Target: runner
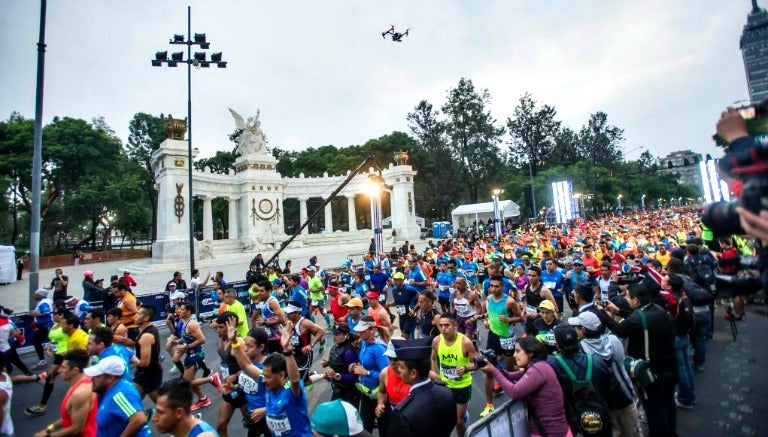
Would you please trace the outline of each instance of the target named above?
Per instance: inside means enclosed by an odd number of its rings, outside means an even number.
[[[309,266],[307,269],[307,281],[309,289],[310,303],[311,313],[309,317],[311,321],[315,322],[314,316],[319,313],[324,319],[326,323],[326,329],[329,331],[332,325],[330,318],[325,309],[326,299],[325,292],[325,288],[321,279],[316,274],[316,266]]]
[[[169,433],[175,436],[200,437],[219,437],[217,433],[210,424],[190,414],[193,398],[192,388],[186,380],[177,379],[164,383],[160,388],[156,406],[152,421],[160,432]]]
[[[83,370],[84,374],[92,378],[93,391],[98,393],[97,436],[147,437],[151,435],[146,414],[144,413],[140,397],[134,386],[122,376],[127,370],[122,359],[114,355],[103,359],[97,364]]]
[[[477,369],[474,363],[476,352],[475,347],[469,337],[457,332],[457,320],[453,314],[442,314],[440,320],[440,328],[441,334],[432,340],[432,350],[431,359],[433,372],[430,376],[434,381],[444,383],[451,391],[456,404],[456,415],[457,419],[456,430],[459,437],[463,437],[467,427],[468,416],[465,416],[471,398],[472,384],[472,376],[470,372]]]
[[[61,379],[69,383],[69,388],[62,401],[60,409],[61,419],[50,424],[44,429],[35,434],[36,437],[75,435],[85,437],[95,437],[97,426],[96,418],[98,410],[97,397],[92,388],[92,381],[90,377],[84,375],[83,371],[89,365],[89,356],[85,350],[72,350],[65,353],[60,369]]]
[[[198,322],[192,318],[195,311],[195,304],[188,302],[184,302],[179,305],[179,312],[181,328],[179,332],[182,338],[176,348],[176,354],[185,354],[183,378],[191,383],[194,380],[199,368],[200,363],[204,360],[205,354],[202,345],[207,342]],[[205,396],[199,386],[194,386],[192,389],[198,397],[198,401],[191,406],[192,411],[211,405],[211,400]],[[205,377],[209,376],[204,374]]]
[[[263,375],[266,392],[266,418],[269,429],[273,436],[308,437],[312,435],[308,413],[308,405],[302,376],[294,356],[294,345],[289,338],[284,336],[282,355],[278,354],[270,355],[263,363]]]
[[[477,326],[475,316],[483,315],[483,306],[479,296],[473,289],[469,289],[466,278],[460,277],[455,280],[455,294],[452,299],[451,306],[451,312],[455,317],[457,321],[457,328],[459,332],[465,335],[471,340],[476,340],[477,336]]]
[[[53,319],[55,323],[51,327],[48,335],[50,342],[46,351],[46,354],[53,357],[53,362],[45,378],[45,383],[40,404],[25,409],[25,414],[33,416],[37,416],[45,414],[48,401],[53,392],[55,378],[58,374],[60,366],[63,361],[63,356],[67,351],[67,347],[69,338],[63,329],[66,319],[67,314],[72,314],[65,310],[59,310],[54,313]],[[41,377],[46,373],[42,373]]]
[[[241,370],[237,378],[237,394],[242,393],[244,398],[236,401],[231,397],[235,405],[246,402],[248,417],[244,421],[248,430],[248,437],[254,437],[269,434],[268,424],[266,419],[266,396],[267,390],[263,373],[266,357],[265,353],[268,340],[267,331],[261,327],[254,327],[244,339],[237,337],[237,319],[230,316],[223,325],[226,329],[226,336],[231,345],[231,357],[235,358],[236,363]]]
[[[290,301],[286,307],[285,311],[288,321],[284,329],[281,341],[283,345],[288,341],[292,346],[292,351],[293,361],[297,364],[302,380],[306,382],[309,376],[309,372],[313,361],[313,347],[323,340],[324,332],[322,328],[301,315],[301,309],[298,302]]]
[[[134,382],[141,398],[148,395],[153,402],[157,403],[158,391],[162,383],[162,367],[160,363],[160,337],[158,329],[152,323],[156,310],[154,306],[150,305],[141,305],[135,317],[135,322],[140,329],[136,346],[136,355],[139,361],[136,367]]]
[[[414,336],[417,321],[415,316],[418,309],[417,304],[419,293],[417,289],[409,285],[405,284],[405,278],[404,274],[400,272],[395,272],[392,277],[391,291],[396,311],[398,315],[400,332],[403,337],[407,339]]]
[[[113,292],[117,300],[118,300],[117,307],[121,309],[122,313],[120,321],[127,329],[127,338],[130,342],[125,342],[126,347],[133,347],[133,343],[137,338],[139,330],[134,321],[135,314],[138,310],[136,296],[128,291],[128,286],[120,282],[118,282],[113,288]]]
[[[49,337],[49,331],[54,324],[53,315],[53,301],[48,298],[48,290],[42,288],[35,291],[34,295],[34,299],[37,303],[35,307],[29,314],[33,318],[34,324],[34,347],[38,357],[38,361],[35,365],[31,367],[31,370],[37,370],[44,369],[48,364],[45,358],[43,344]]]

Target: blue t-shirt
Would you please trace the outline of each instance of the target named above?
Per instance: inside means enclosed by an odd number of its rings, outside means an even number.
[[[370,283],[374,289],[381,293],[386,285],[389,278],[389,274],[382,272],[377,273],[370,273]]]
[[[291,382],[287,381],[285,386],[277,393],[270,390],[266,391],[266,418],[268,426],[273,436],[307,437],[312,436],[311,428],[308,413],[308,404],[304,389],[303,381],[300,381],[301,389],[300,395],[296,396],[291,389]]]
[[[449,270],[444,272],[438,272],[436,276],[436,281],[438,285],[438,297],[445,298],[450,298],[450,286],[455,280],[454,276]]]
[[[34,310],[40,314],[38,316],[34,317],[34,321],[37,325],[42,326],[49,328],[53,325],[52,312],[52,301],[49,299],[42,299],[37,303]]]
[[[408,279],[413,279],[415,283],[423,282],[427,282],[427,278],[425,274],[420,267],[416,266],[409,269],[408,274]],[[417,289],[420,293],[426,291],[426,286],[413,284],[412,286]]]
[[[206,422],[200,419],[200,422],[191,429],[187,435],[187,437],[196,437],[203,433],[208,432],[212,433],[215,436],[219,436],[218,432],[212,426]]]
[[[304,288],[298,286],[291,289],[291,300],[295,301],[295,302],[300,304],[302,309],[301,314],[303,317],[307,317],[309,315],[309,311],[307,301],[308,295]]]
[[[546,270],[542,270],[541,275],[540,281],[552,292],[553,296],[563,296],[563,289],[564,275],[557,268],[554,272],[550,273]]]
[[[379,386],[379,379],[380,371],[389,365],[388,358],[383,355],[386,350],[386,346],[381,340],[376,339],[373,343],[369,344],[364,341],[360,342],[359,362],[365,369],[369,371],[369,375],[364,375],[359,377],[360,382],[367,388],[372,390]]]
[[[263,374],[261,374],[257,382],[249,375],[244,371],[240,371],[238,378],[238,385],[245,395],[248,406],[248,411],[251,412],[256,409],[265,407],[266,403],[266,393],[267,391],[263,381]],[[263,363],[253,363],[259,370],[263,371]]]
[[[131,416],[138,412],[143,412],[143,405],[141,399],[137,390],[131,382],[124,378],[121,379],[111,388],[104,394],[99,396],[98,402],[97,425],[97,436],[119,436],[127,426]],[[140,437],[144,437],[152,435],[148,425],[144,425],[135,436]]]
[[[98,357],[95,364],[107,357],[112,356],[118,356],[124,361],[125,369],[122,379],[131,382],[133,381],[131,373],[131,361],[135,353],[135,352],[120,344],[113,344],[105,349]]]

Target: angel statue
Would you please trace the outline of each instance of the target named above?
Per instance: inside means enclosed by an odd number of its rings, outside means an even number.
[[[229,110],[235,120],[237,128],[241,132],[235,139],[237,145],[236,152],[241,156],[245,156],[255,154],[262,154],[268,152],[266,145],[266,137],[260,127],[261,124],[259,120],[260,110],[257,110],[256,116],[248,117],[247,121],[233,109],[229,108]]]

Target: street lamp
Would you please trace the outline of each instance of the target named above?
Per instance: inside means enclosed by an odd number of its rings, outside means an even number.
[[[380,255],[383,250],[383,240],[382,217],[381,219],[382,212],[381,197],[383,186],[383,181],[380,175],[372,174],[369,176],[369,180],[365,185],[365,190],[369,195],[371,201],[372,223],[374,234],[374,246],[375,254],[374,259],[377,266],[380,262]]]
[[[493,197],[492,195],[493,203],[494,222],[496,237],[498,240],[501,236],[501,223],[499,207],[499,195],[505,192],[503,189],[492,189]]]
[[[574,193],[573,197],[576,201],[576,203],[578,207],[578,216],[579,218],[583,218],[583,197],[581,193]]]
[[[620,212],[622,208],[621,201],[621,200],[623,196],[624,195],[620,194],[617,197],[617,208],[619,212]]]
[[[188,30],[186,38],[183,34],[174,34],[169,43],[173,45],[187,45],[187,56],[185,60],[183,52],[173,52],[169,59],[167,51],[156,52],[155,59],[150,61],[153,67],[161,67],[164,63],[169,67],[177,67],[179,63],[187,64],[187,80],[188,102],[187,108],[188,144],[188,190],[189,248],[190,270],[195,270],[193,215],[192,141],[191,69],[192,65],[207,68],[214,62],[218,68],[226,68],[227,62],[222,61],[222,52],[211,54],[211,61],[206,61],[206,52],[196,52],[192,56],[192,46],[198,46],[204,50],[210,48],[210,44],[207,40],[206,35],[198,33],[192,34],[191,29],[191,6],[188,6]]]
[[[641,199],[641,207],[644,211],[645,209],[645,199],[646,195],[644,194],[642,194]]]

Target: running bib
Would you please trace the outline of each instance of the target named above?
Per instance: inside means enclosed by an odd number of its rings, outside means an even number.
[[[287,415],[281,415],[277,416],[271,415],[266,416],[268,426],[272,434],[279,436],[285,435],[291,433],[291,428],[290,423]]]
[[[441,291],[445,291],[449,290],[449,286],[445,285],[447,286],[440,285],[442,286],[439,286],[439,288]]]
[[[514,335],[510,337],[502,337],[499,339],[501,348],[505,350],[510,351],[514,350],[514,346],[516,341],[516,339]]]
[[[300,343],[299,336],[295,334],[292,334],[290,338],[290,343],[295,347],[296,347],[300,346]]]
[[[452,380],[458,380],[461,378],[458,374],[457,371],[457,367],[453,366],[449,366],[441,364],[440,366],[441,372],[445,378]]]
[[[319,307],[319,301],[315,300],[313,300],[311,304],[312,307]]]
[[[528,305],[526,305],[526,311],[531,314],[535,314],[538,312],[536,308],[532,306]]]
[[[548,281],[543,283],[544,285],[545,286],[551,290],[554,290],[556,287],[556,282]]]
[[[222,379],[226,379],[229,375],[229,370],[227,365],[223,364],[221,364],[220,370]]]
[[[401,316],[406,314],[406,309],[405,305],[396,305],[397,314]]]

